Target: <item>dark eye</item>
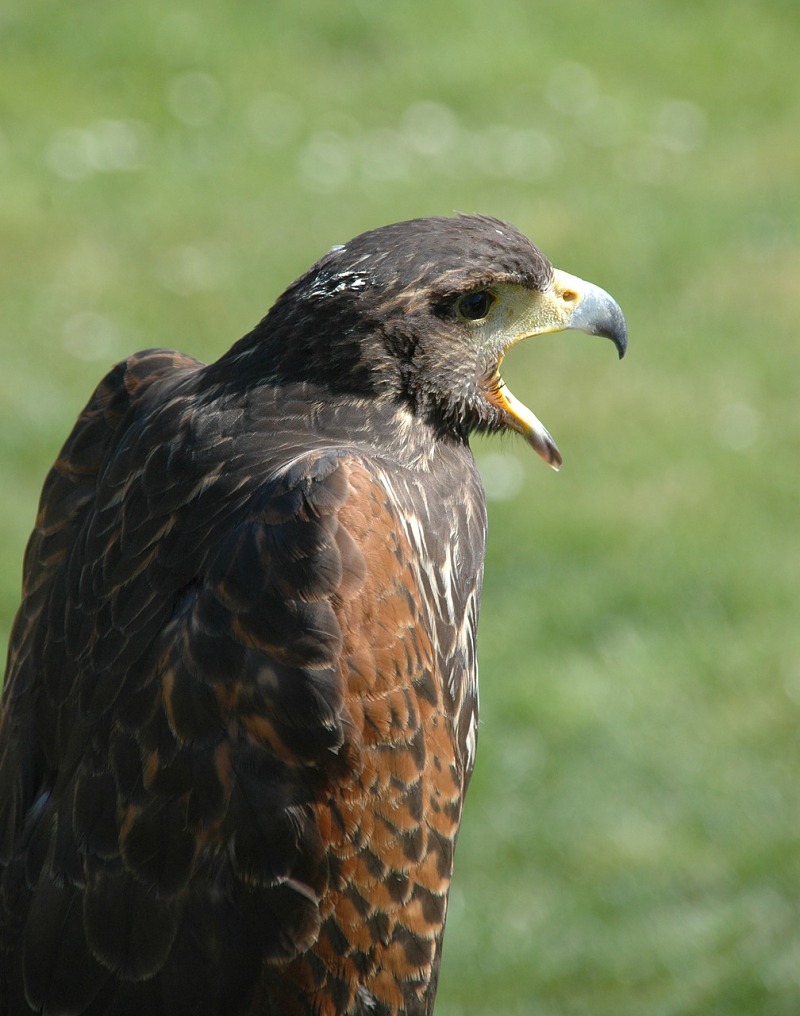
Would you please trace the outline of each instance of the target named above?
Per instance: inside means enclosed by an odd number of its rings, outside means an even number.
[[[476,321],[485,318],[495,300],[495,296],[490,291],[483,290],[466,294],[459,299],[457,305],[457,309],[460,315],[464,318],[471,321]]]

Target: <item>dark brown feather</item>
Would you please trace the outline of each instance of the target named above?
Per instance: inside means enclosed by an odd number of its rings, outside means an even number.
[[[484,500],[458,407],[438,413],[445,376],[414,376],[420,343],[442,326],[440,308],[459,289],[497,276],[533,288],[548,281],[549,264],[524,237],[490,219],[420,220],[367,235],[325,258],[288,291],[261,325],[210,368],[180,354],[158,350],[137,354],[113,369],[97,388],[48,476],[25,559],[23,601],[12,632],[0,738],[0,1014],[259,1013],[269,1016],[422,1016],[432,1013],[457,831],[474,756],[477,716],[475,641],[485,534]]]

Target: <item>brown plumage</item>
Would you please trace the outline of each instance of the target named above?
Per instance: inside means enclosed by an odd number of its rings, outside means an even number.
[[[0,737],[0,1012],[7,1014],[264,1014],[270,1016],[388,1016],[432,1013],[456,836],[475,751],[477,708],[475,645],[486,522],[483,494],[467,441],[472,431],[518,430],[554,466],[561,460],[547,431],[507,390],[498,371],[505,349],[527,335],[573,327],[612,337],[622,354],[626,337],[621,311],[604,292],[558,271],[513,227],[483,216],[409,221],[374,231],[333,250],[287,290],[261,324],[210,367],[179,353],[157,350],[136,354],[114,368],[94,392],[46,480],[25,560],[23,599],[11,637]]]

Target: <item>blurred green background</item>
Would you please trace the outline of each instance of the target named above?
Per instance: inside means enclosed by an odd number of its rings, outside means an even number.
[[[0,475],[0,636],[5,639],[17,603],[22,553],[44,474],[94,384],[112,361],[138,348],[161,344],[213,359],[257,321],[284,286],[330,246],[374,225],[418,215],[482,210],[510,220],[533,237],[557,265],[609,288],[627,312],[632,346],[621,366],[609,345],[572,333],[516,348],[503,371],[514,389],[552,429],[566,460],[555,476],[518,440],[477,444],[490,502],[490,540],[480,640],[483,718],[479,758],[461,836],[437,1014],[441,1016],[795,1016],[800,1010],[798,720],[800,705],[798,390],[800,163],[800,8],[796,2],[564,0],[560,3],[402,2],[71,2],[7,0],[0,10]]]

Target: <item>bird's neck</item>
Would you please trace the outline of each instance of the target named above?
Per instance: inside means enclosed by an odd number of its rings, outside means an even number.
[[[377,333],[338,333],[335,342],[319,337],[317,341],[298,341],[297,321],[290,330],[280,324],[272,328],[269,316],[205,371],[210,390],[244,394],[253,406],[261,406],[269,417],[281,419],[281,428],[295,430],[305,438],[333,444],[355,446],[405,466],[428,470],[438,454],[446,448],[457,453],[466,451],[468,436],[437,420],[435,409],[425,403],[418,392],[410,390],[403,362],[387,350],[385,338]]]

